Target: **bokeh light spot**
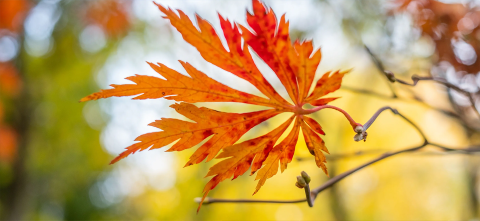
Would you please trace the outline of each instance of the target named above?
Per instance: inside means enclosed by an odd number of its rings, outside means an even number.
[[[17,55],[18,51],[18,44],[17,40],[14,37],[7,35],[0,37],[0,62],[3,62],[8,61],[12,59]]]
[[[83,50],[88,51],[86,52],[94,53],[99,51],[106,46],[106,38],[104,32],[102,28],[96,25],[88,25],[82,32],[79,37],[80,44]]]

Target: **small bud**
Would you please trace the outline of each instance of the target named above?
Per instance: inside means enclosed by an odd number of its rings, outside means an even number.
[[[311,180],[310,176],[304,171],[302,171],[301,174],[302,178],[304,179],[307,184],[309,184]]]
[[[301,189],[305,188],[303,187],[305,186],[301,186],[298,182],[295,183],[296,187],[297,187]]]
[[[386,70],[385,72],[384,72],[388,79],[388,80],[392,82],[392,83],[396,81],[396,79],[394,75],[391,71]]]
[[[418,81],[419,80],[419,76],[415,75],[414,75],[410,78],[414,81]]]
[[[297,182],[301,187],[302,185],[302,188],[306,186],[307,184],[305,180],[302,176],[297,176]]]
[[[362,133],[363,131],[363,126],[358,125],[357,127],[356,125],[355,132],[358,133]]]
[[[363,140],[364,138],[362,133],[359,133],[354,136],[354,140],[357,142]]]

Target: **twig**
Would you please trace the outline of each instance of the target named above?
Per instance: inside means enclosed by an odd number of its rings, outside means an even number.
[[[389,77],[385,74],[385,69],[383,65],[380,61],[371,51],[365,44],[364,47],[366,51],[367,51],[371,58],[377,68],[386,78],[386,79],[390,81]],[[388,85],[392,93],[392,97],[395,98],[397,98],[398,97],[392,84],[388,83],[387,85]]]
[[[350,153],[331,154],[329,154],[325,156],[328,161],[330,161],[348,158],[356,156],[361,156],[374,154],[384,152],[387,150],[383,150],[377,149],[375,150],[357,151]],[[309,160],[313,160],[313,158],[309,157],[296,157],[296,160],[299,161]]]
[[[398,151],[385,153],[380,156],[361,165],[355,168],[334,177],[326,182],[320,186],[310,191],[311,201],[315,200],[318,194],[332,186],[336,183],[343,179],[364,168],[375,163],[383,160],[390,157],[403,153],[412,152],[417,151],[429,145],[435,146],[440,148],[444,150],[448,153],[450,152],[454,152],[466,154],[472,154],[470,153],[480,152],[480,146],[476,146],[462,149],[458,149],[450,148],[440,145],[432,143],[425,143],[415,147],[404,149]],[[207,197],[203,204],[222,203],[297,203],[308,202],[307,198],[292,200],[261,200],[239,199],[225,199],[209,198]],[[308,197],[307,191],[305,191],[307,195]]]
[[[261,200],[241,199],[222,199],[206,197],[203,203],[203,205],[206,205],[216,203],[296,203],[305,202],[306,200],[307,199],[291,200]],[[201,198],[195,198],[195,202],[200,202]]]
[[[363,94],[373,96],[382,99],[389,99],[389,100],[393,99],[398,100],[404,102],[416,102],[426,107],[437,111],[448,116],[458,119],[460,119],[460,116],[454,112],[439,108],[430,105],[424,101],[419,97],[415,95],[413,95],[413,99],[408,99],[401,97],[395,97],[386,95],[369,90],[356,88],[347,86],[342,86],[341,89],[355,93]]]
[[[383,99],[395,99],[399,97],[395,97],[386,95],[369,90],[356,88],[348,86],[342,86],[341,89],[356,93],[360,93],[362,94],[374,96]]]
[[[423,145],[412,148],[405,149],[398,151],[389,153],[385,153],[378,157],[353,169],[336,176],[326,182],[322,185],[314,189],[310,192],[311,200],[315,200],[318,194],[324,190],[332,186],[336,183],[354,173],[361,169],[362,169],[372,164],[392,156],[402,153],[406,152],[410,152],[418,150],[427,145],[425,144],[421,144]],[[202,204],[205,205],[215,203],[295,203],[308,202],[306,198],[294,200],[260,200],[238,199],[226,199],[208,198],[208,196]],[[308,197],[310,195],[305,191]]]
[[[313,207],[314,199],[315,201],[316,196],[313,196],[312,198],[312,194],[310,190],[309,184],[307,184],[304,189],[305,191],[306,196],[306,200],[309,206],[309,207]]]
[[[311,192],[309,184],[311,180],[310,176],[304,171],[302,171],[301,174],[301,176],[297,176],[297,181],[295,184],[297,187],[302,188],[304,189],[306,197],[306,200],[309,206],[309,207],[313,207],[314,201],[314,197]]]
[[[387,110],[391,110],[394,114],[399,116],[403,118],[406,121],[413,127],[417,130],[417,131],[422,137],[427,144],[428,142],[428,141],[425,135],[421,129],[414,123],[409,119],[397,111],[396,109],[387,106],[382,108],[381,108],[366,122],[363,126],[365,131],[373,124],[376,119],[383,111]]]
[[[321,192],[326,189],[330,187],[334,184],[348,176],[372,164],[392,156],[402,153],[416,151],[428,145],[428,143],[425,143],[421,145],[416,147],[405,149],[393,152],[388,153],[390,152],[385,153],[378,157],[359,166],[353,169],[343,173],[329,180],[319,187],[313,190],[312,193],[315,197]]]
[[[447,148],[442,147],[440,149],[444,150],[442,151],[444,152],[433,151],[416,153],[416,155],[429,156],[444,156],[448,154],[464,154],[471,155],[480,153],[480,147],[473,147],[465,149],[459,149]],[[363,151],[359,151],[351,153],[339,154],[334,154],[326,155],[327,162],[328,161],[334,161],[346,159],[357,156],[365,156],[381,152],[381,151],[386,152],[388,151],[377,149],[377,150]],[[301,161],[314,160],[313,158],[309,157],[297,157],[296,160]],[[430,145],[438,147],[436,144],[429,143],[429,146]]]
[[[461,149],[450,148],[443,145],[438,144],[434,143],[428,143],[431,145],[439,148],[447,152],[459,152],[467,154],[478,152],[480,152],[480,146],[472,146],[467,148]]]
[[[452,89],[468,97],[472,108],[474,109],[478,117],[480,118],[480,114],[479,110],[475,106],[475,102],[472,93],[462,89],[457,86],[450,83],[441,78],[431,77],[422,77],[414,75],[412,77],[413,83],[409,83],[400,79],[396,78],[392,72],[385,70],[384,66],[380,61],[371,51],[365,44],[364,47],[370,56],[379,71],[380,71],[384,74],[389,81],[393,83],[398,81],[398,83],[410,86],[415,86],[420,81],[434,81],[438,83],[442,84],[448,88]],[[392,85],[389,83],[390,88],[394,94],[392,96],[393,98],[397,98]]]
[[[462,94],[468,97],[468,98],[470,102],[471,106],[476,113],[479,118],[480,118],[480,113],[476,107],[475,106],[475,102],[472,93],[462,89],[457,86],[450,83],[441,78],[433,77],[422,77],[414,75],[413,74],[412,79],[413,83],[409,83],[407,82],[394,77],[397,82],[406,85],[412,86],[416,86],[419,81],[433,81],[437,83],[441,84]]]
[[[364,125],[357,130],[354,130],[358,133],[354,136],[354,140],[357,141],[363,140],[366,141],[367,135],[367,129],[373,124],[376,119],[383,111],[387,110],[391,110],[395,115],[399,115],[401,117],[417,130],[424,140],[424,142],[428,144],[427,138],[426,137],[422,130],[414,123],[409,119],[403,115],[398,112],[397,110],[387,106],[386,107],[380,108]]]

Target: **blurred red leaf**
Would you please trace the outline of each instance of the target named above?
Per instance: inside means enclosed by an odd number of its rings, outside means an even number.
[[[13,97],[19,94],[22,84],[21,80],[16,69],[12,64],[6,63],[0,63],[0,93],[3,93],[11,97]]]
[[[463,71],[476,74],[480,71],[480,60],[478,56],[480,56],[480,10],[478,7],[470,8],[462,4],[448,4],[433,0],[400,0],[396,2],[399,3],[395,11],[400,12],[405,11],[412,15],[415,25],[422,30],[423,35],[429,36],[434,41],[436,48],[436,53],[440,61],[446,61],[453,65],[457,71]],[[454,45],[455,42],[463,42],[469,44],[473,49],[477,57],[472,57],[467,61],[462,60],[455,52]]]
[[[13,32],[17,33],[21,31],[23,22],[32,4],[27,0],[0,0],[0,29],[7,29]]]
[[[112,0],[99,0],[95,1],[89,1],[84,18],[86,22],[91,24],[95,24],[99,26],[105,31],[108,36],[115,37],[120,36],[126,33],[131,26],[127,6],[128,1]]]
[[[17,133],[11,128],[7,126],[3,125],[3,127],[0,123],[0,161],[4,161],[10,163],[13,161],[16,155],[17,143]]]

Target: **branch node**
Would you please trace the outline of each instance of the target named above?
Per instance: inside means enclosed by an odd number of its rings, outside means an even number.
[[[393,108],[391,108],[391,111],[396,115],[400,115],[400,114],[397,109]]]
[[[413,74],[411,78],[414,83],[415,85],[417,81],[418,82],[420,79],[420,77],[418,75],[414,74],[414,76]]]
[[[396,82],[396,78],[393,72],[386,70],[385,69],[384,73],[389,81],[393,83]]]
[[[210,203],[210,199],[209,197],[205,197],[204,202],[203,200],[203,205],[210,204],[211,202]],[[194,202],[197,203],[201,203],[202,199],[202,197],[196,197],[195,199],[194,197]]]
[[[355,131],[356,133],[360,133],[363,132],[363,126],[359,126],[361,125],[357,126],[356,125]]]
[[[309,207],[313,207],[313,202],[315,198],[315,197],[314,193],[313,195],[310,189],[309,184],[311,180],[310,176],[304,171],[302,171],[301,174],[301,176],[297,176],[297,181],[295,185],[299,188],[304,189],[306,197],[306,200],[309,206]]]

